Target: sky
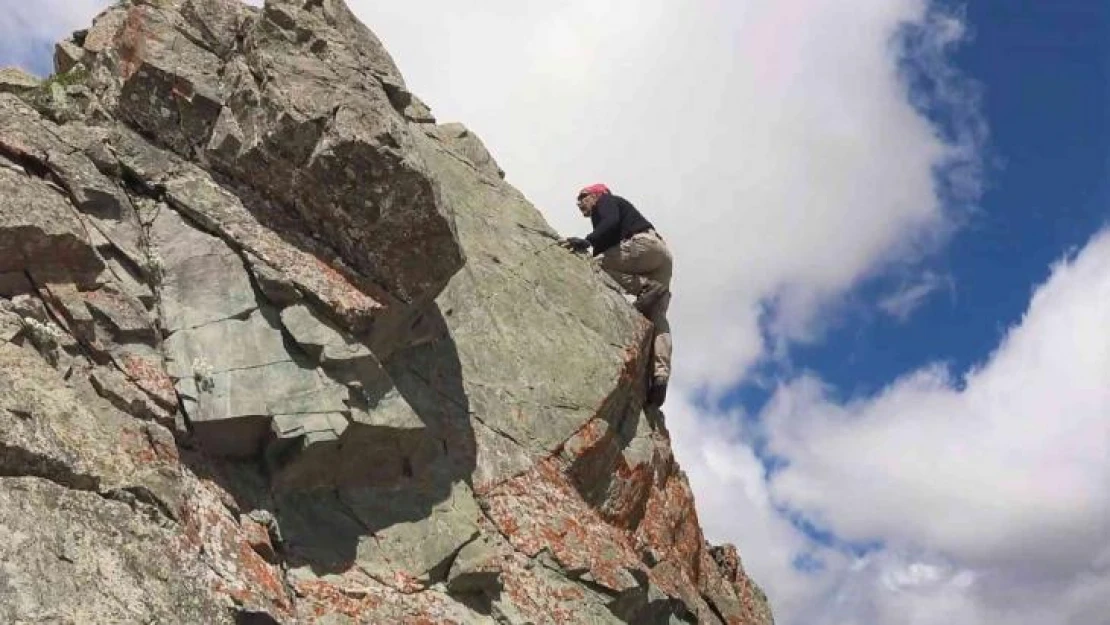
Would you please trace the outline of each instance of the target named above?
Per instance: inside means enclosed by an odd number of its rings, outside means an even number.
[[[671,317],[676,367],[666,411],[678,458],[693,486],[709,540],[736,542],[747,570],[768,592],[779,625],[1110,625],[1110,239],[1110,5],[1096,0],[1017,0],[965,3],[937,0],[572,0],[558,3],[527,0],[348,2],[387,46],[413,89],[443,121],[463,121],[484,140],[508,176],[562,233],[581,236],[588,230],[572,203],[578,187],[600,180],[637,205],[664,235],[677,259]],[[88,0],[0,0],[0,62],[48,73],[51,42],[87,22],[108,2]]]

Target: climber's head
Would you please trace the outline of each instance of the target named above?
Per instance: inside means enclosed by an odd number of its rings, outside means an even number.
[[[583,216],[589,216],[592,212],[599,198],[603,195],[611,193],[609,189],[605,184],[598,183],[587,186],[580,190],[577,196],[577,205]]]

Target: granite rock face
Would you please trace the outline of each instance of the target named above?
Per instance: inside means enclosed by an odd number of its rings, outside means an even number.
[[[32,90],[39,85],[39,80],[21,69],[14,67],[4,67],[0,69],[0,91],[12,93],[25,93]]]
[[[0,91],[0,358],[0,526],[9,538],[0,549],[0,619],[5,622],[372,623],[771,623],[765,597],[745,575],[735,548],[709,546],[698,524],[691,490],[673,456],[662,413],[642,407],[651,328],[593,263],[553,245],[557,238],[473,133],[460,124],[440,124],[410,90],[379,41],[340,0],[269,0],[261,10],[230,0],[130,0],[114,5],[55,49],[56,75],[40,82],[12,74]]]

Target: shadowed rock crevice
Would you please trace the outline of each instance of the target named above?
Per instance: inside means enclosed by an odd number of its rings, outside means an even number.
[[[0,477],[35,477],[50,481],[69,489],[93,492],[99,492],[99,480],[94,476],[75,473],[72,468],[58,459],[35,453],[29,450],[14,446],[0,444]]]
[[[393,586],[399,573],[420,588],[443,580],[445,563],[477,534],[477,509],[467,481],[474,468],[475,455],[456,353],[449,337],[396,354],[387,367],[396,381],[399,396],[413,407],[423,426],[410,432],[360,424],[355,417],[338,441],[299,448],[292,442],[268,446],[267,461],[271,475],[250,480],[237,479],[249,465],[213,465],[211,459],[202,459],[203,467],[221,467],[207,474],[234,496],[240,508],[267,510],[272,514],[283,540],[279,551],[286,566],[318,577],[358,570],[380,582]],[[404,372],[418,363],[430,374],[419,381]]]

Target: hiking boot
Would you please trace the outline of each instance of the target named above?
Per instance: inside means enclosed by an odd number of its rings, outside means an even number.
[[[658,282],[650,281],[641,291],[633,304],[636,309],[643,315],[648,316],[650,312],[663,295],[667,294],[667,288]]]
[[[656,378],[647,393],[646,398],[647,405],[658,408],[662,406],[666,398],[668,381],[661,378]]]

